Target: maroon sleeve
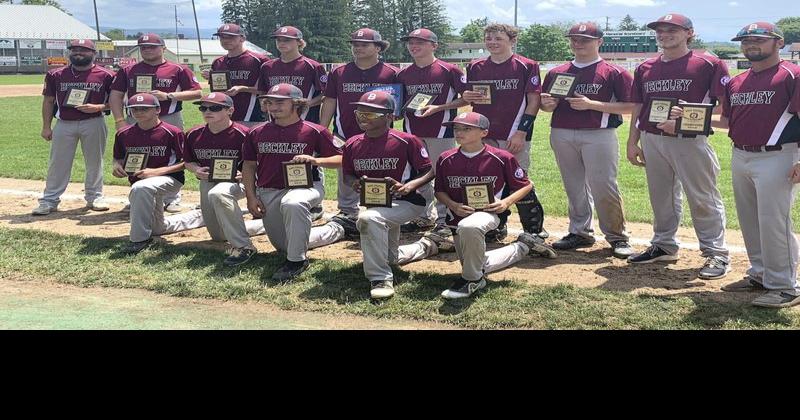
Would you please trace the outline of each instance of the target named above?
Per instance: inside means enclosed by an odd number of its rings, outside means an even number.
[[[727,117],[725,118],[730,118],[732,109],[730,102],[730,82],[725,88],[722,98],[720,99],[722,106],[722,116]]]
[[[546,74],[544,80],[542,84],[543,88],[545,88],[549,87],[552,82],[552,80],[554,76],[553,75],[556,71],[555,67]]]
[[[121,68],[116,74],[111,85],[111,89],[122,92],[128,92],[128,78],[126,69]]]
[[[794,83],[790,88],[793,89],[793,95],[792,93],[789,109],[789,113],[794,113],[800,116],[800,71],[798,71],[793,79]],[[789,91],[792,92],[792,90]]]
[[[468,90],[468,87],[466,83],[467,79],[464,73],[461,68],[456,65],[452,65],[450,73],[452,78],[452,85],[454,90],[460,95],[466,90]]]
[[[194,155],[193,150],[193,144],[196,136],[194,130],[186,136],[184,145],[183,150],[183,158],[184,162],[198,162]]]
[[[327,75],[324,66],[318,63],[317,64],[314,70],[315,70],[314,85],[318,91],[324,91],[326,87],[327,81]]]
[[[222,57],[216,59],[212,62],[211,69],[212,70],[219,70],[220,66],[221,61],[222,63]]]
[[[56,82],[53,74],[48,72],[45,77],[43,90],[42,95],[45,96],[50,96],[54,97],[57,95],[57,91]]]
[[[441,169],[443,162],[443,156],[440,156],[436,163],[434,190],[436,192],[447,192],[447,185],[445,176]]]
[[[525,91],[527,93],[542,93],[542,84],[540,78],[540,68],[538,62],[531,62],[531,68],[527,76],[527,79]]]
[[[337,98],[338,92],[337,94],[338,76],[339,71],[337,67],[337,69],[332,71],[328,74],[328,79],[325,87],[324,94],[325,98]]]
[[[531,183],[515,157],[509,156],[505,166],[505,173],[504,173],[506,185],[509,192],[513,192],[525,187]]]
[[[329,157],[333,156],[342,155],[342,149],[336,146],[334,142],[334,138],[331,132],[325,127],[320,133],[320,138],[318,146],[318,152],[321,157]]]
[[[357,176],[355,170],[353,162],[352,149],[352,143],[348,141],[343,148],[343,155],[342,166],[343,174],[355,177]]]
[[[198,90],[202,88],[199,82],[191,70],[190,71],[187,67],[181,66],[181,71],[178,76],[179,80],[179,85],[184,91],[189,90]]]
[[[269,87],[268,76],[268,67],[266,62],[261,65],[259,73],[259,80],[260,90],[263,91],[267,91],[270,86]]]
[[[640,65],[635,71],[632,85],[631,90],[630,102],[635,103],[643,103],[643,98],[642,91],[643,87],[642,80],[642,76],[641,72],[642,66]]]
[[[174,138],[173,136],[173,141],[171,146],[176,155],[178,159],[175,164],[181,163],[183,160],[184,150],[183,152],[185,141],[185,136],[183,132],[177,132]]]
[[[713,98],[721,98],[725,93],[725,88],[730,80],[730,77],[727,66],[722,60],[716,59],[714,65],[714,74],[712,78],[712,85],[710,91],[710,96]]]
[[[120,133],[122,132],[118,132],[115,134],[115,138],[113,150],[113,158],[116,160],[122,160],[125,156],[125,152],[123,136]]]
[[[257,151],[255,146],[256,140],[255,129],[247,134],[246,138],[242,145],[242,159],[248,161],[257,161]]]
[[[432,166],[427,150],[423,142],[417,136],[411,136],[409,145],[410,147],[409,154],[409,162],[412,168],[421,173],[427,172]]]
[[[615,77],[613,87],[614,95],[619,102],[631,102],[632,94],[633,77],[627,69],[618,68],[618,72]]]
[[[105,80],[104,86],[103,88],[106,95],[106,104],[108,101],[108,95],[110,95],[111,87],[112,84],[115,76],[114,74],[109,73]]]

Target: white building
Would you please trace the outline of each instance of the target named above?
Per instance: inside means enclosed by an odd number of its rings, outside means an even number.
[[[199,46],[197,39],[164,39],[166,49],[165,56],[167,60],[185,65],[194,70],[198,70],[201,64],[210,65],[215,59],[228,53],[221,46],[219,40],[213,39],[202,39]],[[141,61],[141,55],[135,40],[126,40],[122,41],[113,41],[115,46],[115,50],[122,55]],[[267,51],[246,40],[245,44],[246,48],[252,51],[266,54]],[[202,48],[203,56],[202,62],[200,56],[200,48]]]

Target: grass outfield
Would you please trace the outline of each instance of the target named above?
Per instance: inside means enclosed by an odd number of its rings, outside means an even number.
[[[13,75],[0,75],[0,85],[22,85],[29,84],[42,85],[44,82],[44,74],[17,74]]]
[[[372,304],[368,297],[368,282],[364,279],[361,264],[340,261],[318,260],[294,283],[287,285],[272,284],[268,279],[283,259],[277,253],[258,254],[253,262],[242,268],[225,268],[218,263],[224,255],[219,251],[172,245],[157,245],[134,257],[121,257],[116,251],[124,240],[55,235],[48,232],[0,228],[0,278],[28,279],[34,281],[49,280],[86,287],[139,288],[179,297],[204,298],[271,303],[283,309],[366,316],[384,319],[406,319],[442,322],[468,328],[489,329],[506,328],[578,329],[767,329],[800,327],[800,313],[792,310],[763,310],[735,301],[721,301],[710,298],[707,292],[688,292],[673,296],[634,295],[630,293],[564,285],[546,287],[505,280],[491,281],[479,298],[451,302],[440,300],[439,295],[455,278],[432,273],[412,273],[397,269],[397,295],[386,303]]]
[[[49,148],[48,143],[40,138],[41,119],[40,115],[41,99],[37,97],[20,97],[16,98],[0,98],[0,108],[13,111],[0,121],[0,177],[41,180],[46,177]],[[550,114],[542,112],[535,125],[532,159],[532,176],[547,214],[565,216],[567,212],[567,199],[549,142],[549,124]],[[652,222],[652,216],[643,169],[630,165],[624,155],[628,126],[627,122],[618,131],[621,148],[618,180],[624,200],[626,219],[636,222]],[[727,211],[727,224],[729,228],[739,228],[733,197],[730,169],[731,153],[730,142],[726,134],[719,133],[712,136],[711,141],[718,155],[722,169],[719,179],[719,183]],[[112,118],[106,118],[109,129],[109,140],[106,152],[105,183],[115,185],[127,185],[127,180],[113,177],[110,173],[113,139]],[[85,170],[79,147],[71,178],[72,182],[82,182]],[[336,171],[326,170],[327,199],[336,199]],[[187,127],[201,123],[200,115],[192,105],[187,105],[184,115]],[[793,216],[795,228],[800,228],[800,208],[794,207]],[[187,176],[187,188],[197,190],[197,180],[192,176]],[[691,220],[688,209],[684,202],[683,224],[690,226]]]

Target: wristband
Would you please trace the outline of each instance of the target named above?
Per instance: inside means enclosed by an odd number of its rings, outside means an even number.
[[[532,130],[536,116],[525,114],[524,114],[521,119],[518,129],[520,131],[528,132]]]

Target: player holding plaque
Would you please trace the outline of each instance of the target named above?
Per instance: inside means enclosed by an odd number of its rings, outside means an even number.
[[[45,189],[37,207],[32,210],[32,215],[45,215],[57,210],[61,196],[67,188],[77,147],[80,142],[86,169],[84,188],[87,207],[98,212],[110,209],[103,197],[103,157],[106,145],[107,129],[102,112],[107,109],[106,100],[114,75],[104,67],[93,64],[96,53],[94,41],[85,39],[71,40],[68,45],[70,65],[48,71],[44,79],[41,137],[50,143],[50,155]],[[51,127],[54,118],[58,120],[55,127]],[[10,121],[14,116],[6,116]]]
[[[312,165],[308,162],[302,163],[286,162],[282,162],[283,171],[286,188],[313,188]]]
[[[577,75],[568,73],[554,73],[552,76],[552,81],[547,92],[552,98],[565,98],[572,97],[577,86]]]
[[[411,98],[405,108],[405,111],[413,112],[415,116],[422,116],[424,111],[430,103],[434,100],[434,96],[418,92]]]
[[[145,168],[148,160],[149,153],[143,152],[126,152],[123,161],[123,166],[124,170],[128,176],[131,176]]]
[[[227,71],[213,71],[213,69],[210,73],[209,83],[210,81],[210,90],[217,92],[224,92],[228,91],[231,87],[231,74]]]
[[[654,233],[650,247],[643,252],[628,258],[629,263],[642,264],[660,261],[676,261],[679,248],[676,237],[681,217],[682,189],[688,200],[702,255],[707,259],[697,275],[702,279],[716,279],[724,277],[729,270],[729,253],[725,243],[725,209],[717,184],[719,161],[705,134],[675,134],[676,120],[659,123],[651,123],[648,106],[653,98],[671,98],[689,103],[715,103],[723,94],[730,78],[725,64],[716,57],[694,53],[689,47],[695,35],[691,20],[680,14],[668,14],[647,25],[656,32],[658,42],[663,52],[658,57],[645,61],[634,72],[632,102],[638,103],[631,116],[639,122],[631,124],[627,148],[627,158],[633,165],[645,167],[651,205],[654,215],[653,229]]]
[[[360,205],[367,207],[392,207],[392,198],[391,191],[394,184],[393,180],[389,179],[371,178],[364,176],[359,180],[360,184],[360,196],[361,198]]]
[[[302,120],[300,116],[306,111],[308,100],[304,98],[301,89],[286,83],[273,86],[266,94],[260,96],[262,111],[272,116],[272,121],[256,127],[250,133],[242,148],[243,163],[243,174],[248,210],[256,217],[261,217],[270,242],[280,252],[286,254],[286,261],[272,276],[273,281],[284,282],[289,281],[304,272],[309,265],[306,251],[344,239],[347,233],[352,234],[355,230],[355,223],[335,217],[325,225],[312,227],[311,209],[321,204],[324,194],[324,185],[321,175],[322,168],[338,168],[341,164],[341,151],[334,143],[332,134],[323,126]],[[313,185],[308,188],[287,188],[281,166],[283,162],[304,165],[309,164]]]
[[[156,76],[153,74],[146,75],[135,75],[135,92],[150,92],[155,90],[156,82]]]
[[[211,160],[209,170],[209,181],[214,182],[232,182],[237,180],[237,176],[238,168],[237,159],[226,157],[212,157]]]
[[[492,105],[492,85],[488,83],[470,83],[471,90],[481,97],[470,102],[473,104],[482,105]]]
[[[372,91],[362,95],[359,101],[351,104],[357,106],[355,114],[359,125],[364,132],[349,139],[343,150],[343,172],[346,180],[356,192],[361,192],[363,177],[390,180],[389,191],[394,197],[390,207],[371,207],[361,212],[357,222],[364,259],[364,272],[371,285],[370,295],[374,299],[388,298],[394,294],[390,255],[396,256],[399,243],[401,225],[423,215],[427,204],[433,198],[428,182],[434,177],[427,151],[419,138],[390,128],[394,118],[392,113],[395,108],[394,98],[386,91]],[[380,186],[374,195],[381,196]],[[365,191],[371,196],[374,191]]]
[[[493,185],[491,182],[478,182],[476,183],[471,183],[463,184],[465,203],[468,206],[476,210],[483,210],[490,206],[494,202]]]
[[[711,129],[711,122],[714,106],[713,104],[699,104],[683,103],[678,106],[683,110],[682,116],[676,121],[676,132],[681,134],[709,136]]]
[[[674,98],[661,98],[655,97],[650,100],[648,121],[657,124],[665,122],[670,119],[670,114],[672,107],[677,106],[678,100]]]

